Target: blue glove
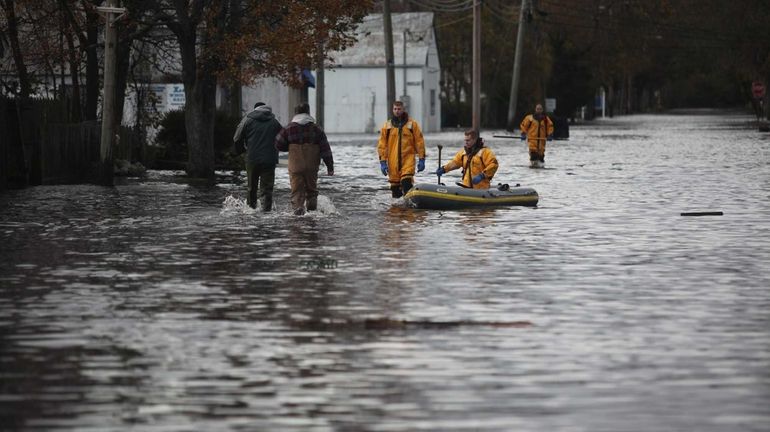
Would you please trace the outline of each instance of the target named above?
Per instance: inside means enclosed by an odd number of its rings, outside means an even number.
[[[482,173],[481,173],[476,176],[472,178],[472,184],[475,185],[481,182],[485,177],[486,176]]]
[[[527,134],[525,133],[521,133],[521,139],[522,141],[526,140],[527,136]]]
[[[418,171],[419,172],[421,172],[425,170],[425,160],[424,158],[420,158],[418,161],[418,167],[417,165]]]
[[[436,171],[435,174],[440,177],[441,176],[446,173],[445,169],[443,167],[439,167]]]
[[[380,163],[381,170],[383,175],[387,176],[388,174],[388,164],[386,160],[381,160]]]
[[[547,141],[552,141],[553,139],[553,135],[548,135],[547,137]]]

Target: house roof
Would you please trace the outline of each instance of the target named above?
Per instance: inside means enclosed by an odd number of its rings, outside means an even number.
[[[394,61],[395,65],[421,66],[426,64],[428,52],[433,38],[433,20],[434,14],[430,12],[421,12],[417,13],[405,13],[391,14],[392,29],[393,35]],[[356,30],[357,43],[343,51],[330,54],[334,65],[340,67],[362,66],[367,67],[385,67],[385,61],[384,26],[382,14],[372,14],[367,16]],[[406,38],[406,62],[404,62],[404,42]]]

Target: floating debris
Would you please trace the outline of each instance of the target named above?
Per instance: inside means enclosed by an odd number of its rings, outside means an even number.
[[[679,214],[682,216],[722,216],[724,212],[720,211],[705,211],[703,212],[685,212]]]
[[[307,329],[322,330],[383,330],[413,328],[428,329],[433,329],[452,328],[464,326],[472,326],[477,327],[481,326],[496,327],[507,327],[520,328],[534,326],[530,321],[476,321],[464,320],[442,321],[416,320],[403,320],[387,318],[367,318],[360,320],[313,320],[295,321],[294,324],[299,327]]]

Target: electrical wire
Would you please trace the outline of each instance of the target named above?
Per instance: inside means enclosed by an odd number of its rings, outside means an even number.
[[[711,41],[729,42],[729,40],[721,36],[713,29],[676,24],[661,20],[655,20],[638,16],[620,15],[612,18],[611,23],[618,25],[625,25],[624,30],[628,30],[629,21],[639,27],[646,25],[650,27],[655,27],[656,30],[676,32],[677,36],[692,39],[699,39]],[[549,5],[555,9],[547,11],[549,16],[552,15],[571,18],[588,18],[594,20],[600,19],[596,10],[578,7],[573,5],[569,9],[561,8],[554,0],[540,0],[544,3]],[[570,11],[579,13],[568,13]],[[584,15],[578,12],[586,13]]]
[[[471,9],[475,6],[476,2],[482,0],[464,0],[448,2],[441,2],[441,0],[407,0],[413,4],[428,9],[434,12],[445,12],[449,13],[466,11]]]
[[[489,9],[493,14],[497,18],[505,21],[518,23],[518,17],[519,13],[517,9],[514,13],[514,11],[505,11],[504,9],[500,9],[498,5],[493,5],[493,1],[488,0],[483,3],[483,7]]]

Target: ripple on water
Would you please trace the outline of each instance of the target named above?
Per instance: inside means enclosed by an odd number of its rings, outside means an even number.
[[[266,214],[247,207],[242,176],[220,184],[190,181],[177,172],[155,172],[112,188],[89,186],[48,186],[0,193],[0,344],[0,414],[13,428],[120,430],[130,427],[163,430],[556,430],[561,431],[768,430],[770,296],[768,203],[769,153],[764,141],[734,125],[746,119],[710,115],[622,117],[573,127],[569,141],[548,143],[547,170],[528,169],[525,143],[502,139],[488,139],[501,164],[496,181],[535,187],[541,197],[538,207],[458,211],[426,211],[404,208],[403,199],[393,199],[373,155],[376,136],[346,136],[331,140],[339,167],[334,177],[319,176],[319,211],[299,217],[292,215],[286,169],[276,169],[275,210]],[[462,147],[460,131],[425,136],[429,166],[435,165],[438,144],[444,145],[444,158]],[[683,210],[723,210],[723,217],[681,218]],[[753,158],[735,162],[727,149],[737,143]],[[415,181],[435,183],[436,177],[423,171]],[[444,182],[460,178],[452,171]]]

